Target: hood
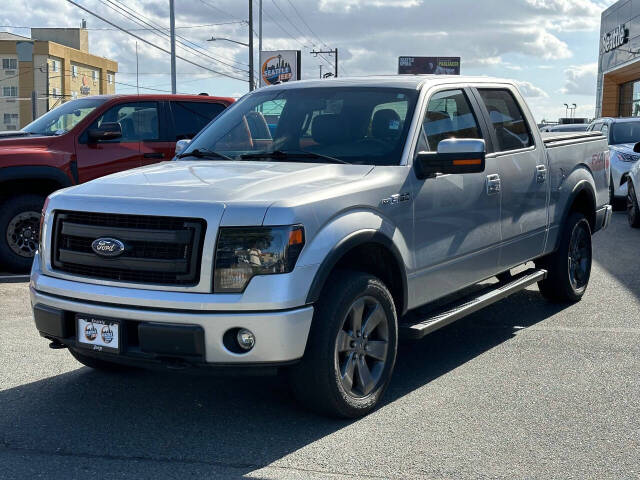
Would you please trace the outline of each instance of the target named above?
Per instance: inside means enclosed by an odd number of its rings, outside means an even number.
[[[251,202],[273,202],[301,195],[305,195],[357,180],[367,175],[375,167],[368,165],[316,164],[285,162],[213,161],[171,161],[110,175],[69,189],[65,192],[71,195],[119,198],[138,198],[154,200],[218,202],[229,203],[246,201]]]
[[[636,144],[637,143],[626,143],[624,144],[618,144],[612,145],[610,146],[611,150],[622,152],[622,153],[637,154],[633,149]]]
[[[34,135],[19,131],[10,131],[6,132],[0,132],[0,155],[3,149],[7,147],[45,147],[50,145],[60,139],[62,136],[38,135]]]

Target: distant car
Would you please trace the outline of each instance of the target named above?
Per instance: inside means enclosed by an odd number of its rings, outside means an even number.
[[[633,152],[634,145],[640,141],[640,117],[618,118],[605,118],[595,119],[589,126],[587,131],[600,131],[607,137],[610,148],[611,175],[610,184],[610,203],[614,208],[621,209],[627,195],[627,184],[626,177],[632,165],[640,159],[640,153]]]
[[[589,126],[589,124],[565,124],[561,125],[557,125],[547,126],[540,128],[541,132],[585,132]]]
[[[626,177],[627,191],[627,213],[630,226],[634,228],[640,228],[640,206],[639,208],[640,200],[640,162],[636,162],[632,166],[629,173]]]

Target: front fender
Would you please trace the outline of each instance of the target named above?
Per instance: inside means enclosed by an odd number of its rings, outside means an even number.
[[[363,210],[346,212],[332,219],[319,229],[309,244],[304,249],[298,261],[299,266],[317,265],[317,269],[310,286],[307,298],[307,303],[312,303],[317,300],[328,277],[336,264],[345,253],[356,246],[367,243],[376,243],[386,247],[393,256],[401,271],[401,277],[406,306],[407,284],[407,273],[412,267],[412,256],[406,240],[399,229],[388,219],[373,211]]]

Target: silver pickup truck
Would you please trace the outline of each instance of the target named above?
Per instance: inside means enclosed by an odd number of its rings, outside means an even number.
[[[303,405],[335,416],[357,417],[374,409],[391,379],[400,337],[418,338],[536,282],[546,299],[574,302],[580,300],[589,282],[592,257],[591,234],[607,226],[612,211],[608,203],[609,162],[607,141],[600,133],[562,134],[543,138],[514,82],[485,78],[430,76],[396,76],[297,82],[260,89],[243,97],[200,133],[173,161],[112,175],[50,195],[43,211],[40,248],[34,262],[30,287],[36,327],[54,348],[66,348],[85,366],[109,370],[133,367],[189,368],[203,371],[282,372],[290,375],[293,390]]]

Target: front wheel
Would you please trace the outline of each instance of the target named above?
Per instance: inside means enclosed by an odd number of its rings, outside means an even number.
[[[627,196],[627,214],[629,225],[633,228],[640,228],[640,209],[638,203],[637,196],[631,179],[628,179],[627,182],[628,187]]]
[[[554,253],[536,261],[536,265],[547,270],[547,275],[546,279],[538,283],[540,291],[548,300],[564,302],[562,301],[576,302],[580,300],[586,291],[590,277],[592,261],[591,229],[588,221],[582,213],[575,212],[570,214],[561,235],[559,249]]]
[[[291,378],[294,394],[302,405],[317,412],[347,418],[353,418],[365,415],[374,409],[389,383],[395,363],[398,339],[397,317],[392,297],[385,285],[377,277],[359,272],[342,272],[329,278],[328,286],[318,302],[304,357],[300,363],[292,368]]]
[[[9,198],[0,205],[0,264],[12,271],[19,273],[28,272],[30,268],[36,251],[38,247],[39,228],[41,213],[45,198],[39,195],[27,194]]]

